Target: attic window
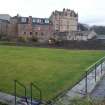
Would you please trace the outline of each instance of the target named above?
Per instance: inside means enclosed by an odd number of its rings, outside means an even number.
[[[38,20],[33,18],[32,22],[33,20],[33,24],[34,23],[38,22],[36,21]]]
[[[45,23],[49,23],[49,20],[47,19],[45,19]]]
[[[26,22],[27,20],[27,18],[23,17],[21,18],[21,22]]]

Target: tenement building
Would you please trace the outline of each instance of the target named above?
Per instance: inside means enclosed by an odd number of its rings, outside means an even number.
[[[20,35],[29,37],[33,36],[37,38],[39,40],[37,41],[43,42],[48,41],[50,37],[52,34],[52,25],[48,18],[34,18],[30,16],[28,17],[18,17],[18,36],[22,36]]]
[[[88,39],[92,39],[92,38],[97,35],[93,32],[88,31],[88,32],[85,31],[83,32],[79,30],[78,29],[78,14],[73,11],[74,10],[67,9],[63,9],[63,11],[57,11],[52,12],[51,16],[48,18],[35,18],[31,16],[27,17],[22,17],[18,15],[14,17],[7,18],[7,14],[3,20],[3,16],[1,17],[0,22],[0,35],[6,35],[11,39],[17,39],[19,37],[25,37],[29,38],[33,37],[37,39],[37,41],[42,42],[48,42],[48,40],[54,38],[56,40],[83,40],[87,41]]]
[[[51,15],[50,19],[53,24],[53,29],[54,31],[63,32],[77,31],[78,21],[78,14],[73,11],[74,10],[67,9],[63,9],[63,11],[54,11]]]

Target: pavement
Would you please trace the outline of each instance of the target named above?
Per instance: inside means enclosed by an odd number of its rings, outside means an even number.
[[[14,105],[15,99],[15,97],[11,95],[4,93],[0,92],[0,102],[10,105]]]
[[[100,101],[104,101],[105,99],[105,75],[96,87],[92,92],[90,95],[91,99],[97,102],[98,101],[99,102]]]

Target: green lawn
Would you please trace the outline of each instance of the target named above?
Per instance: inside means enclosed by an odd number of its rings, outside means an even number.
[[[49,99],[53,97],[59,93],[60,92],[66,89],[79,79],[86,69],[86,68],[98,60],[102,57],[105,56],[105,52],[104,51],[100,51],[76,50],[69,50],[57,49],[37,48],[24,47],[20,47],[10,46],[12,47],[6,46],[0,46],[0,90],[5,92],[13,94],[13,90],[14,84],[13,80],[16,79],[17,79],[26,85],[28,90],[28,86],[31,81],[36,81],[39,87],[40,86],[41,87],[43,94],[43,98],[45,99]],[[17,93],[22,94],[22,89],[19,89]]]

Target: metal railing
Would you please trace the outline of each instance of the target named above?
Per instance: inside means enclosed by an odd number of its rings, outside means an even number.
[[[36,82],[31,82],[30,85],[30,91],[28,91],[30,94],[30,98],[27,97],[27,90],[25,86],[26,85],[23,85],[20,81],[16,80],[14,80],[14,91],[15,101],[15,105],[17,105],[17,98],[19,99],[18,102],[19,100],[22,101],[21,99],[24,99],[27,104],[27,105],[31,105],[29,104],[34,105],[32,104],[36,102],[37,104],[35,105],[40,105],[42,102],[42,92],[40,88],[34,83]],[[22,91],[23,96],[22,94],[22,96],[18,96],[17,93],[18,93],[17,90],[18,89],[17,86],[19,86],[24,89],[24,95]],[[33,94],[34,93],[36,92],[32,90],[35,89],[39,92],[39,96],[36,101],[35,99],[34,101]]]
[[[92,71],[94,74],[93,79],[94,77],[94,82],[97,82],[97,72],[99,65],[100,67],[100,74],[103,75],[103,73],[105,73],[105,72],[103,69],[103,64],[105,61],[105,57],[104,57],[100,59],[95,63],[86,69],[86,70],[81,76],[81,78],[70,87],[62,92],[58,94],[52,99],[50,101],[49,100],[47,104],[50,104],[57,100],[59,97],[63,97],[65,94],[66,92],[67,94],[67,91],[71,90],[73,87],[80,83],[80,80],[81,82],[84,78],[85,80],[84,85],[85,89],[84,93],[85,91],[84,96],[87,96],[89,90],[88,87],[89,83],[88,80],[88,76]],[[104,71],[104,72],[103,72],[103,71]]]
[[[18,85],[24,89],[24,96],[26,97],[26,94],[27,90],[26,92],[26,87],[20,82],[18,80],[14,80],[14,89],[15,101],[15,105],[16,105],[16,101],[17,93],[17,85]],[[27,102],[27,98],[26,98],[26,102]]]
[[[100,79],[103,74],[104,73],[105,73],[104,71],[103,73],[103,64],[105,61],[105,57],[102,58],[88,68],[85,73],[86,74],[85,79],[86,79],[85,86],[85,90],[86,94],[85,92],[86,96],[88,93],[88,83],[90,83],[86,80],[88,80],[88,75],[93,72],[94,72],[94,78],[93,76],[95,83],[97,82],[97,78],[99,74],[101,74]],[[98,74],[97,76],[97,72],[98,70]],[[100,67],[99,68],[99,66],[100,66]]]
[[[94,81],[96,84],[98,76],[97,75],[97,70],[99,74],[100,72],[100,75],[104,75],[102,74],[105,73],[104,68],[103,70],[103,65],[105,62],[105,57],[104,57],[102,58],[88,68],[86,70],[81,76],[81,78],[70,87],[57,95],[52,99],[45,104],[49,104],[48,103],[50,104],[55,101],[60,97],[63,97],[67,91],[71,89],[75,86],[81,82],[79,81],[83,81],[81,80],[85,79],[84,84],[84,88],[85,88],[84,92],[84,96],[85,96],[89,93],[88,84],[89,86],[88,77],[90,73],[94,73],[93,74]],[[41,102],[42,98],[42,93],[41,89],[37,86],[35,82],[31,82],[30,85],[30,93],[31,97],[30,95],[31,99],[31,105],[32,105],[33,97],[33,89],[35,88],[39,93],[39,99]],[[25,97],[28,97],[26,96],[27,94],[26,95],[27,90],[26,92],[26,87],[20,82],[17,80],[15,80],[14,83],[14,87],[15,101],[15,105],[16,105],[17,86],[18,85],[24,89],[24,93]],[[98,70],[99,68],[100,66],[100,70]],[[26,102],[27,102],[27,98],[26,98]]]
[[[37,90],[39,93],[39,100],[41,103],[42,99],[42,92],[40,88],[35,84],[35,81],[34,83],[30,83],[30,87],[31,99],[31,105],[32,105],[33,95],[33,88],[37,89]]]

